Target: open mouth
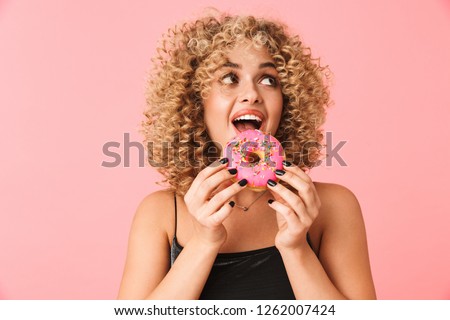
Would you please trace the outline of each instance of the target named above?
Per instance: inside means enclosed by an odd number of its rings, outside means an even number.
[[[240,132],[242,132],[248,130],[260,129],[262,124],[262,119],[259,117],[255,115],[251,114],[247,114],[238,117],[233,120],[232,122],[236,129]]]

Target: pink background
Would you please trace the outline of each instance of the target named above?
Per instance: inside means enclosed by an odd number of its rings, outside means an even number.
[[[345,184],[358,196],[365,216],[374,278],[379,299],[450,299],[450,204],[447,184],[450,179],[448,166],[450,129],[450,3],[442,0],[324,1],[198,1],[194,2],[166,0],[155,6],[152,1],[73,1],[0,1],[0,132],[1,136],[0,197],[0,299],[115,299],[121,277],[130,223],[137,205],[144,196],[158,188],[154,183],[159,178],[152,168],[139,167],[137,148],[131,148],[130,167],[102,168],[102,161],[112,161],[102,153],[102,145],[109,141],[121,142],[121,148],[116,151],[123,155],[124,133],[130,133],[132,141],[140,141],[139,124],[143,117],[145,77],[159,36],[176,22],[194,17],[209,5],[236,13],[256,13],[285,21],[334,72],[333,97],[335,102],[325,128],[333,134],[333,146],[340,141],[348,141],[339,153],[349,166],[340,166],[337,162],[314,169],[311,174],[316,180]]]

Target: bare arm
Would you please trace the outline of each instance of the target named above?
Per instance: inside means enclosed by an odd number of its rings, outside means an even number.
[[[169,203],[173,198],[160,192],[151,195],[145,198],[137,210],[130,233],[128,253],[122,281],[118,297],[120,299],[198,299],[218,251],[214,248],[194,239],[186,244],[173,266],[169,270],[169,244],[166,230],[167,220],[164,216],[168,214],[167,206],[161,204]]]
[[[279,184],[269,187],[279,199],[270,205],[277,211],[277,217],[280,231],[277,235],[276,244],[281,253],[296,299],[375,299],[376,297],[370,270],[365,230],[360,207],[354,195],[346,188],[336,185],[321,185],[320,199],[313,183],[298,167],[286,168],[287,173],[281,178],[295,187],[298,191],[298,195]],[[319,258],[315,254],[306,241],[306,234],[316,218],[320,219],[323,226]]]
[[[167,210],[167,204],[173,201],[172,195],[162,192],[158,192],[147,197],[139,207],[132,225],[129,242],[128,255],[118,299],[198,299],[201,293],[215,259],[220,248],[225,241],[227,234],[222,222],[231,214],[232,207],[228,202],[233,195],[242,190],[243,186],[235,183],[222,190],[209,199],[211,194],[219,185],[233,177],[224,164],[207,167],[195,179],[184,199],[194,225],[194,234],[187,243],[171,268],[169,268],[169,246]]]
[[[320,253],[318,258],[309,246],[301,250],[281,251],[296,297],[300,299],[375,299],[376,295],[371,274],[369,260],[365,229],[360,207],[358,202],[352,193],[341,186],[332,185],[327,187],[327,202],[332,204],[321,210],[327,219],[320,246]]]

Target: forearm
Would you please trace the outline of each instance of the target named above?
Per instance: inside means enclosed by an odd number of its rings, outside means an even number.
[[[202,291],[220,247],[213,247],[192,238],[186,245],[179,255],[167,274],[160,283],[146,299],[187,299],[198,299]]]
[[[343,299],[347,299],[335,286],[331,281],[317,257],[309,246],[302,249],[294,250],[290,249],[280,250],[281,255],[296,299],[307,300],[320,300]]]

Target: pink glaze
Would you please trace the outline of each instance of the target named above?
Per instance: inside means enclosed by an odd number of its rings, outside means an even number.
[[[248,180],[248,187],[256,191],[264,191],[267,187],[267,181],[270,179],[276,181],[278,180],[274,170],[283,169],[284,152],[280,143],[277,139],[270,135],[258,130],[248,130],[241,133],[226,144],[224,151],[224,157],[228,158],[228,167],[237,169],[236,179],[240,180],[244,178]]]

